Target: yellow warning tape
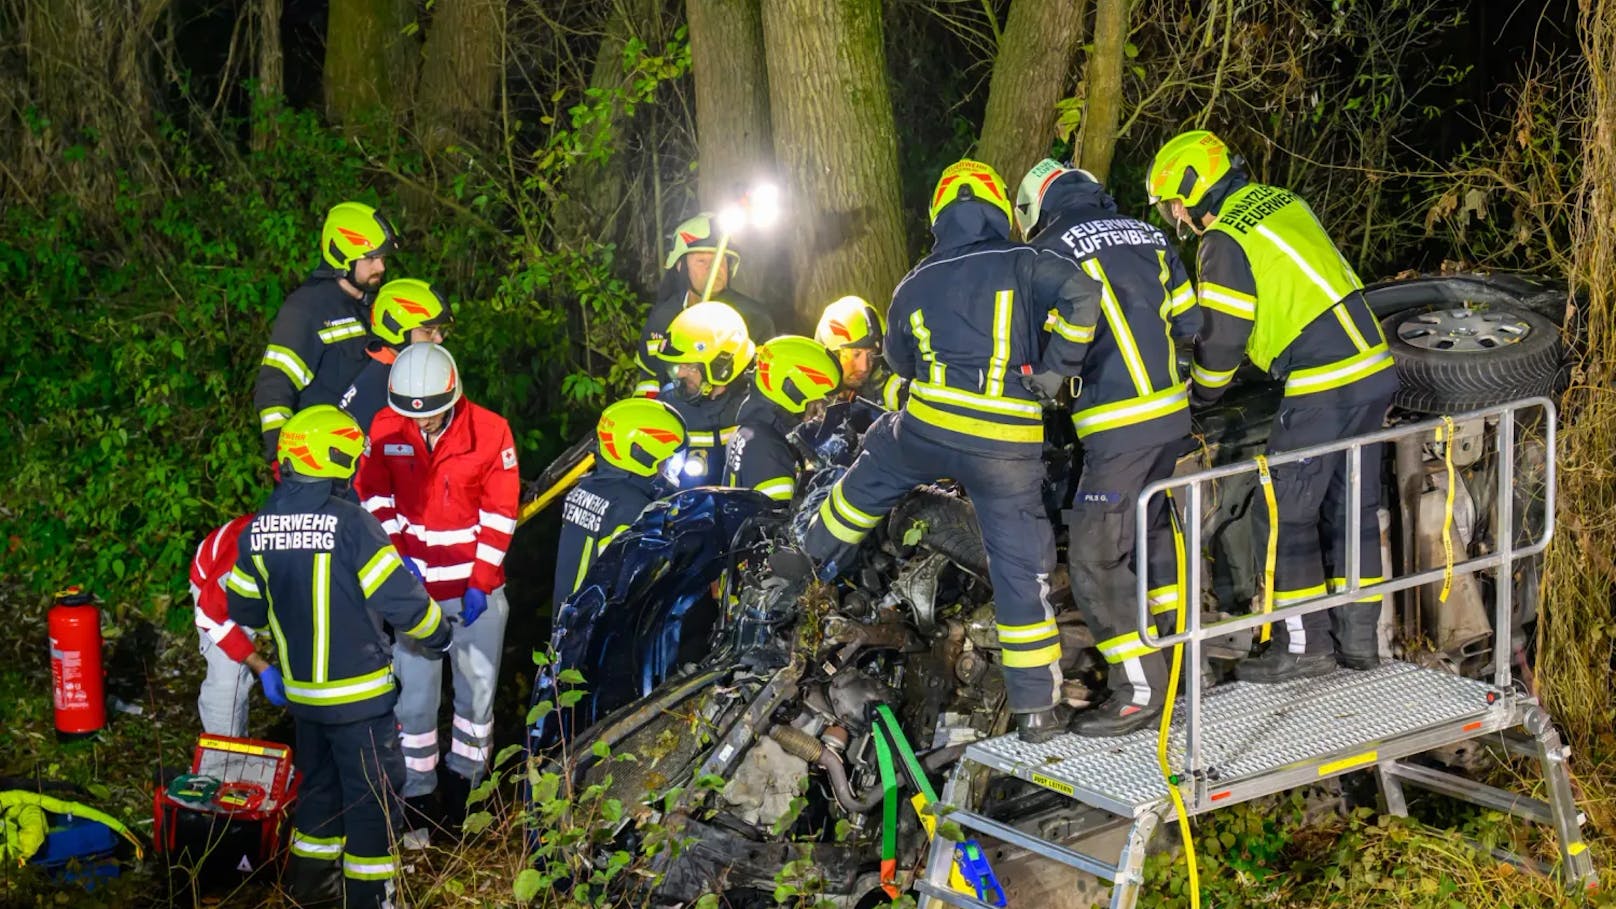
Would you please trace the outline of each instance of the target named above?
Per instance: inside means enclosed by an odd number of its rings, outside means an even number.
[[[1378,761],[1378,751],[1370,751],[1361,754],[1320,765],[1317,770],[1318,776],[1323,777],[1352,768]]]

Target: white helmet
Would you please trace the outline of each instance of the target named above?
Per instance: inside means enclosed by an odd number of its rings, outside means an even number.
[[[1016,221],[1024,239],[1032,240],[1040,216],[1043,196],[1049,187],[1061,176],[1072,173],[1080,174],[1084,180],[1096,183],[1100,182],[1089,172],[1082,169],[1063,165],[1053,159],[1045,158],[1039,162],[1028,172],[1019,185],[1014,210]]]
[[[423,342],[409,345],[397,357],[391,368],[388,386],[389,404],[394,411],[407,417],[424,418],[440,414],[454,406],[461,396],[455,360],[447,350],[438,344]]]

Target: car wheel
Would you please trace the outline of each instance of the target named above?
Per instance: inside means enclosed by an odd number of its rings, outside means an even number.
[[[1549,319],[1531,310],[1503,304],[1480,306],[1444,306],[1413,309],[1390,316],[1381,324],[1395,359],[1401,387],[1392,401],[1396,406],[1419,413],[1452,414],[1491,406],[1526,397],[1552,394],[1561,371],[1563,347],[1559,330]]]

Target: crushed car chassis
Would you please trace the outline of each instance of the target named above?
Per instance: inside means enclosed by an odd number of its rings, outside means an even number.
[[[1187,559],[1187,630],[1159,635],[1148,609],[1144,577],[1138,587],[1138,632],[1152,646],[1184,645],[1185,687],[1168,737],[1168,763],[1188,815],[1197,815],[1354,771],[1374,769],[1385,812],[1407,817],[1406,786],[1413,786],[1556,827],[1561,860],[1560,875],[1568,886],[1594,887],[1597,881],[1573,798],[1565,748],[1547,712],[1511,679],[1510,656],[1511,583],[1496,584],[1493,676],[1490,683],[1394,660],[1366,673],[1339,670],[1326,676],[1273,685],[1235,682],[1203,693],[1198,667],[1206,641],[1233,632],[1470,573],[1492,570],[1508,579],[1516,562],[1543,552],[1554,532],[1555,407],[1547,398],[1531,398],[1451,418],[1399,426],[1369,435],[1272,456],[1270,465],[1346,451],[1349,476],[1347,586],[1343,591],[1280,609],[1207,624],[1201,622],[1201,558]],[[1158,732],[1152,728],[1114,739],[1090,739],[1068,734],[1035,746],[1007,735],[971,744],[949,775],[940,799],[957,825],[1022,848],[1031,853],[1113,882],[1111,907],[1134,907],[1138,896],[1145,853],[1157,826],[1175,813],[1157,753]],[[1442,568],[1411,572],[1369,585],[1359,583],[1359,495],[1364,446],[1406,439],[1440,439],[1462,420],[1496,422],[1498,489],[1495,551]],[[976,803],[988,776],[1011,775],[1121,819],[1131,826],[1116,859],[1091,855],[987,815]],[[1539,761],[1549,800],[1535,800],[1409,760],[1419,754],[1473,740],[1490,741]],[[1202,499],[1211,483],[1259,470],[1252,461],[1159,480],[1139,498],[1138,563],[1148,559],[1145,512],[1153,496],[1168,495],[1184,510],[1187,552],[1201,553]],[[1525,545],[1516,546],[1516,433],[1524,427],[1541,433],[1548,455],[1542,490],[1542,527]],[[989,904],[948,885],[954,847],[940,831],[916,886],[923,909],[937,909],[934,900],[969,909],[990,909]]]

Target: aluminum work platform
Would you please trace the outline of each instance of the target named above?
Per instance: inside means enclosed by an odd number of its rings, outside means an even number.
[[[1547,713],[1510,678],[1508,633],[1496,636],[1494,676],[1485,681],[1401,662],[1271,685],[1235,681],[1203,693],[1199,673],[1187,672],[1168,738],[1168,760],[1188,815],[1197,815],[1350,772],[1374,770],[1386,812],[1407,816],[1404,787],[1411,785],[1554,826],[1559,839],[1562,879],[1569,885],[1594,886],[1596,879],[1575,807],[1563,744]],[[1111,907],[1135,906],[1146,849],[1157,826],[1175,815],[1157,753],[1158,730],[1153,728],[1114,738],[1086,738],[1068,734],[1034,746],[1009,735],[971,744],[952,770],[940,797],[953,823],[1113,883]],[[1513,561],[1542,551],[1553,532],[1553,404],[1539,397],[1444,421],[1396,427],[1376,434],[1272,457],[1271,464],[1345,451],[1349,478],[1361,476],[1363,447],[1418,433],[1451,432],[1459,419],[1488,419],[1497,429],[1500,490],[1513,492],[1515,439],[1519,411],[1542,411],[1532,428],[1543,435],[1549,453],[1541,533],[1526,546],[1517,547],[1514,534],[1500,534],[1496,552],[1454,563],[1454,574],[1494,569],[1507,578]],[[990,775],[1014,776],[1120,819],[1129,831],[1116,857],[1087,854],[976,810],[975,801]],[[1222,634],[1441,579],[1444,569],[1413,573],[1362,586],[1354,566],[1344,591],[1260,615],[1242,616],[1202,627],[1200,620],[1200,565],[1192,558],[1187,567],[1188,630],[1170,635],[1157,633],[1140,583],[1139,635],[1152,646],[1184,646],[1184,666],[1198,666],[1202,642]],[[1539,761],[1548,796],[1546,802],[1485,785],[1411,759],[1423,753],[1480,738]],[[1174,505],[1184,508],[1188,552],[1198,552],[1202,485],[1258,467],[1240,463],[1154,483],[1139,500],[1141,518],[1151,496],[1172,490]],[[937,909],[934,900],[970,909],[990,909],[989,905],[948,886],[953,846],[939,834],[916,886],[924,909]],[[1501,584],[1495,601],[1494,628],[1509,628],[1510,584]],[[1494,526],[1514,528],[1514,494],[1499,494]],[[1140,520],[1137,563],[1146,563],[1145,521]],[[1356,516],[1356,486],[1347,513]],[[1349,543],[1348,564],[1358,558]]]

